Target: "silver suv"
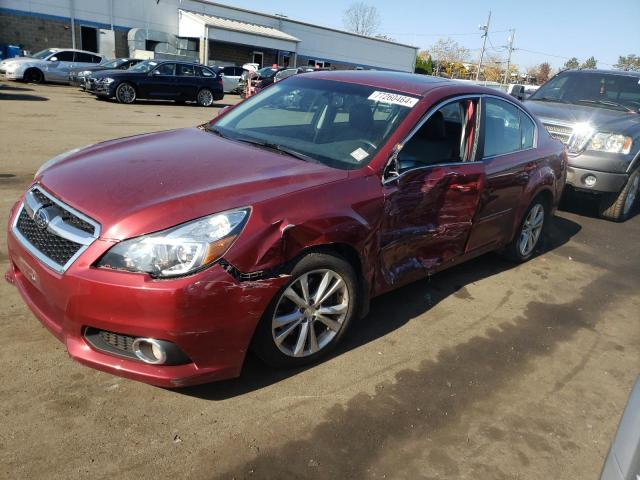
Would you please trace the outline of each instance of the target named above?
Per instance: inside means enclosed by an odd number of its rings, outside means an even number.
[[[3,60],[0,64],[0,74],[11,80],[23,80],[28,82],[39,83],[46,81],[51,82],[68,83],[69,71],[75,68],[94,66],[107,60],[104,56],[88,51],[70,49],[50,48],[39,52],[29,57],[20,57]]]

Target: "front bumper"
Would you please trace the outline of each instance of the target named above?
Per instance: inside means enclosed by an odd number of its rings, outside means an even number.
[[[113,243],[97,239],[61,276],[41,263],[8,231],[9,269],[4,277],[16,286],[25,302],[42,324],[62,342],[73,359],[88,366],[117,375],[163,387],[173,388],[235,377],[240,374],[245,355],[256,326],[275,293],[285,282],[284,277],[248,282],[239,282],[218,264],[192,276],[169,280],[154,280],[144,275],[98,269],[91,266]],[[154,338],[175,343],[191,359],[189,363],[167,366],[150,364],[97,350],[83,335],[88,327],[132,336]]]
[[[604,172],[593,170],[568,166],[567,173],[566,184],[578,190],[591,191],[595,193],[603,193],[620,192],[626,183],[629,175],[625,173],[618,173]],[[589,177],[595,177],[596,181],[594,185],[588,186],[586,180]]]
[[[92,88],[90,91],[96,95],[110,98],[115,96],[115,82],[108,84],[101,83],[96,81],[92,83]]]
[[[86,83],[85,77],[81,76],[69,76],[69,83],[70,85],[75,87],[84,88]]]

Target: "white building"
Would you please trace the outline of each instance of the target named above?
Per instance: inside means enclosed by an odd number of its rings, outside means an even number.
[[[0,0],[0,44],[17,44],[28,50],[35,51],[49,47],[74,47],[99,52],[111,57],[133,55],[137,51],[149,51],[157,57],[187,56],[211,64],[234,65],[253,62],[263,65],[308,65],[331,66],[338,68],[369,68],[385,70],[414,71],[417,47],[320,26],[277,15],[271,15],[202,0]]]

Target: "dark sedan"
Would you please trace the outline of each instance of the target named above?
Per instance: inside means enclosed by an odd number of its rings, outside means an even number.
[[[99,97],[106,98],[115,98],[118,102],[128,104],[134,103],[138,99],[157,99],[172,100],[178,102],[195,101],[201,106],[209,107],[217,100],[224,98],[222,78],[213,70],[203,65],[193,63],[170,61],[147,60],[139,63],[125,71],[113,70],[98,72],[92,76],[91,91]]]
[[[142,61],[141,59],[125,58],[119,58],[114,60],[89,67],[78,68],[70,70],[69,75],[69,84],[76,87],[85,88],[86,80],[95,72],[107,70],[126,70]]]

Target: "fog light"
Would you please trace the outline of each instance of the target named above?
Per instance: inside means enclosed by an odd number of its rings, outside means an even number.
[[[584,182],[587,187],[592,187],[596,184],[597,180],[597,178],[593,175],[588,175],[584,178]]]
[[[137,338],[133,341],[132,348],[134,353],[138,358],[146,363],[153,364],[162,364],[166,362],[167,358],[167,354],[163,345],[155,339],[147,338]]]

